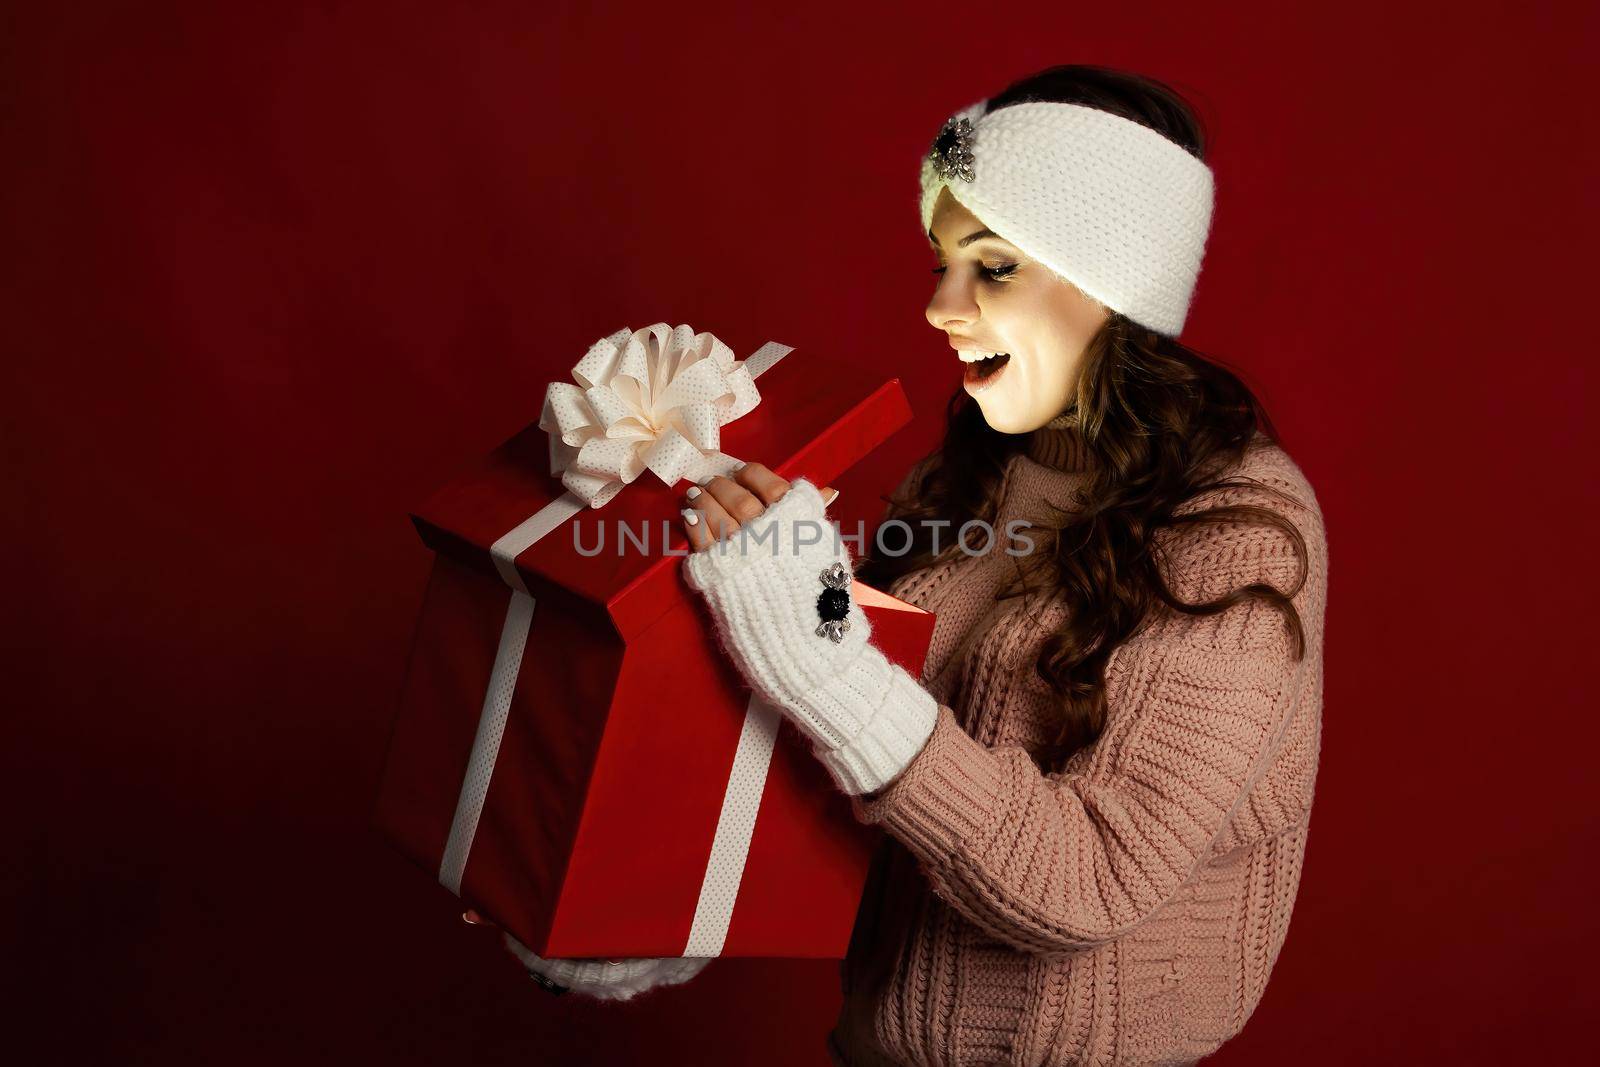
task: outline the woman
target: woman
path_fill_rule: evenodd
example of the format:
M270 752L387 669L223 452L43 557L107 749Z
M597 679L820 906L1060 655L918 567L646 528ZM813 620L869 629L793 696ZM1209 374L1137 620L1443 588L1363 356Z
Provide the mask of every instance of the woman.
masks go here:
M1183 100L1157 81L1097 67L1051 68L957 114L941 132L922 170L922 219L941 265L927 315L965 365L942 445L905 476L887 511L910 527L909 552L876 547L857 568L841 540L799 534L800 523L827 523L824 494L805 479L789 484L759 463L687 491L685 577L704 595L725 647L748 681L794 720L862 820L885 829L842 972L845 1004L828 1044L835 1064L1192 1063L1237 1033L1257 1006L1285 937L1304 851L1319 750L1326 541L1316 498L1249 391L1235 376L1177 343L1209 232L1213 188L1198 124ZM822 598L821 573L834 563L938 616L921 678L888 663L859 608ZM704 961L623 961L618 969L661 967L663 984L686 980ZM993 548L1021 520L1034 533Z

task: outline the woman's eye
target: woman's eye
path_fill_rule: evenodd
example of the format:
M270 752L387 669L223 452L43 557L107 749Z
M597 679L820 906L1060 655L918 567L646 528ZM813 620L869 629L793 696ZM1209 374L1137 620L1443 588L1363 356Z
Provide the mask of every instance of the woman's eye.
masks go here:
M1018 268L1014 263L995 268L980 267L980 272L992 280L999 280L1012 274ZM947 268L943 266L931 270L934 275L943 275Z

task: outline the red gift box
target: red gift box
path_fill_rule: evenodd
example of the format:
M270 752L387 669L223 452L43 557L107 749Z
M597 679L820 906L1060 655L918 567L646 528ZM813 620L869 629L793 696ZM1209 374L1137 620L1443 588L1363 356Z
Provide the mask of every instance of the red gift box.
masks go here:
M374 811L374 823L402 852L537 953L550 958L702 956L844 957L877 833L861 825L801 734L749 688L719 645L702 601L680 574L688 543L678 520L681 490L647 474L624 486L601 507L575 511L550 467L549 438L534 424L436 494L412 516L425 542L436 551ZM720 429L723 452L769 463L781 476L827 484L911 418L899 380L875 381L859 367L768 347L745 363L759 368L761 403ZM885 655L920 676L934 616L857 582L852 588ZM611 539L625 527L633 536L620 553Z

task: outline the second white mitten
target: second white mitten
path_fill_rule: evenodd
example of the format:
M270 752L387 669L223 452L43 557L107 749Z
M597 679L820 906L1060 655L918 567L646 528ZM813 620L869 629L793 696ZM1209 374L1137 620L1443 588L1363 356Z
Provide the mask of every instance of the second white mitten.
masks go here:
M509 933L502 933L503 944L525 967L574 992L605 1000L626 1001L651 988L681 984L698 975L714 957L629 958L613 963L603 959L548 959L534 953Z

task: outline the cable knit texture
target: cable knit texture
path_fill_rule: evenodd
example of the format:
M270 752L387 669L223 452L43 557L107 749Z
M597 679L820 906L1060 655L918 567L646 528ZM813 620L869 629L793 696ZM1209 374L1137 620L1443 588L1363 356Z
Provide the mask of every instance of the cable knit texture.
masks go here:
M854 795L879 789L901 771L931 735L937 715L936 702L913 677L870 644L871 623L852 597L846 620L850 626L839 643L820 633L819 597L827 588L820 576L836 562L849 574L853 569L848 547L826 515L819 488L803 477L760 515L729 536L685 557L685 579L706 597L721 642L750 686L792 718L843 792Z
M1297 505L1256 489L1216 490L1183 505L1185 512L1225 503L1257 503L1287 516L1305 538L1309 568L1293 602L1305 627L1306 655L1297 660L1281 610L1252 600L1208 617L1166 611L1113 653L1107 669L1108 721L1098 741L1053 767L1035 761L1058 721L1052 693L1032 668L1041 643L1062 622L1064 608L1050 589L996 598L1018 560L1001 552L969 557L959 552L895 582L889 592L938 614L922 680L939 709L927 743L887 789L850 800L857 817L888 832L874 862L842 974L845 1005L828 1042L833 1063L856 1067L889 1065L1186 1063L1210 1053L1241 1029L1258 1004L1285 939L1299 881L1319 753L1327 550L1319 506L1300 469L1279 447L1259 435L1234 474L1284 489ZM1300 575L1300 559L1287 535L1268 526L1233 522L1164 534L1169 584L1185 600L1211 599L1257 580L1289 592ZM1048 525L1047 500L1068 507L1091 473L1090 456L1069 420L1059 419L1031 435L1027 450L1007 461L996 529L1018 516Z

